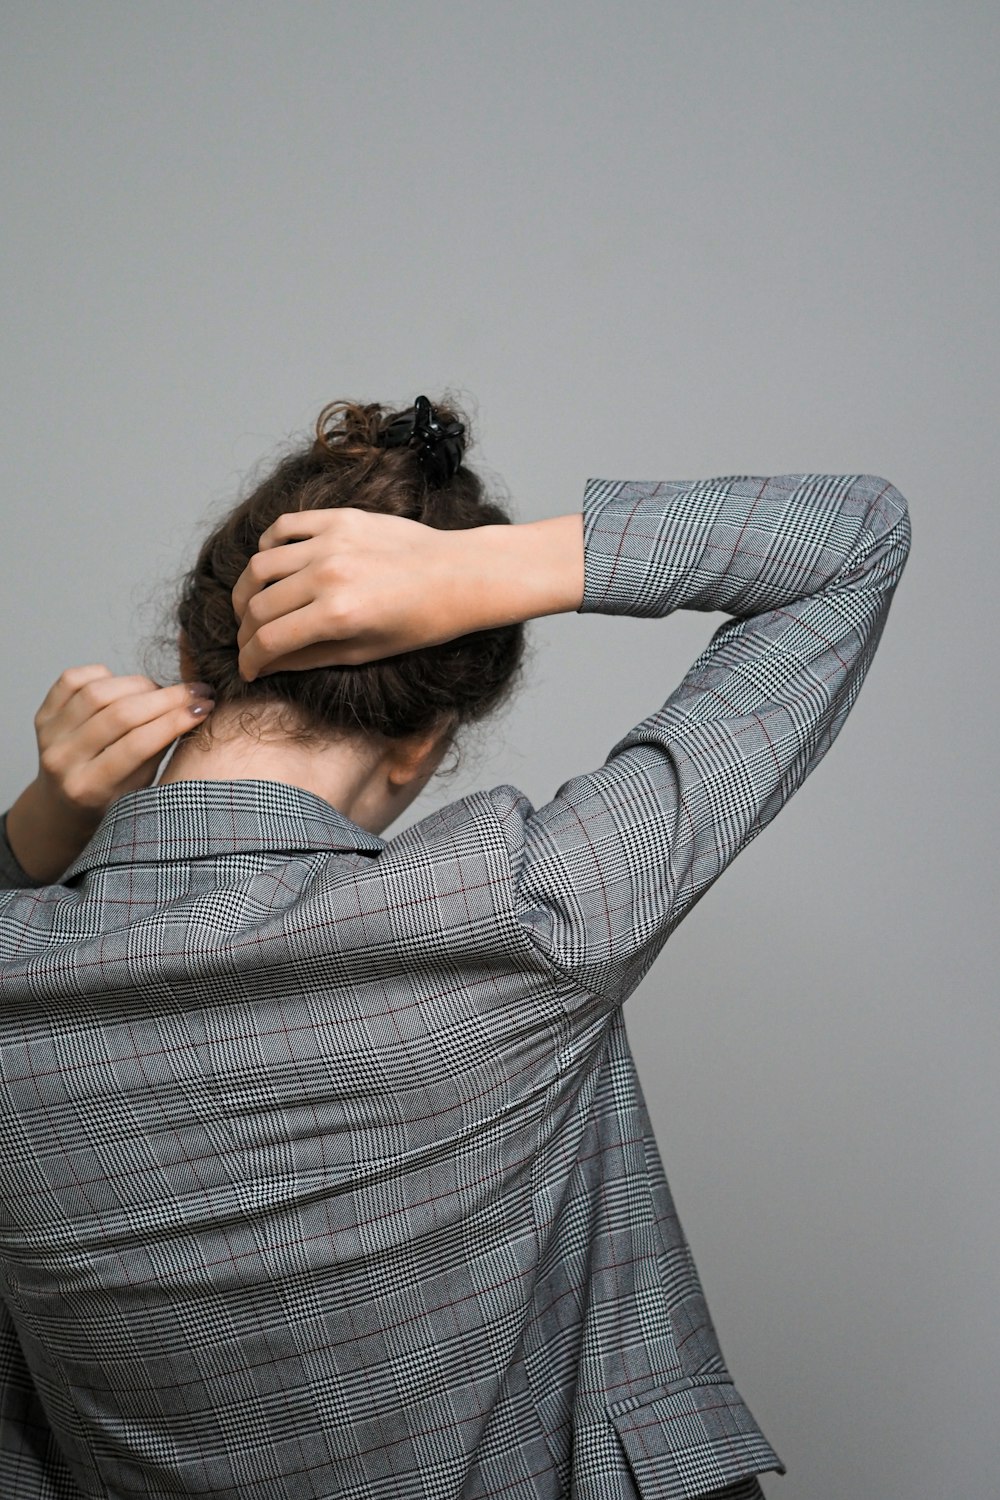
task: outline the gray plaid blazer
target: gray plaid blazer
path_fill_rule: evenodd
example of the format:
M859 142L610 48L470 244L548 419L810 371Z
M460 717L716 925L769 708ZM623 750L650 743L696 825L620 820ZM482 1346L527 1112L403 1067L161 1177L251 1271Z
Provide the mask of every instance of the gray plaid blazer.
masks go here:
M756 1475L786 1469L748 1410L727 1368L661 1162L624 1029L623 1008L677 924L803 782L837 737L870 668L911 543L906 501L874 475L793 474L660 483L589 480L584 495L585 593L580 612L663 617L682 607L730 615L666 701L616 743L601 768L572 778L540 809L510 784L464 796L387 840L364 830L310 791L266 780L158 784L120 797L58 884L34 884L1 842L0 1492L5 1500L199 1496L222 1500L557 1500L763 1499Z

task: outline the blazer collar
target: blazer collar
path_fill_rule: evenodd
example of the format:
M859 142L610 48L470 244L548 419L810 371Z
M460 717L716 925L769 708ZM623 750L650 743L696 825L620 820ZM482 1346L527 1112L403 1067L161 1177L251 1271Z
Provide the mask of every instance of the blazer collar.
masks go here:
M123 795L108 808L88 845L60 878L63 884L82 871L101 866L188 860L241 852L271 850L278 852L352 850L376 855L386 847L386 841L358 825L315 793L282 782L250 779L221 781L185 780L142 788Z

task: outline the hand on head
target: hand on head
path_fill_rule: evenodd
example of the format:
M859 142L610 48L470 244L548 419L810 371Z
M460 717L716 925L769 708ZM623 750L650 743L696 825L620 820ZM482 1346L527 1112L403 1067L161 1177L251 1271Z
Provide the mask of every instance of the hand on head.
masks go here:
M438 529L407 518L350 507L284 513L261 535L257 553L251 558L232 591L233 607L238 621L239 671L246 682L271 672L367 662L447 641L475 627L471 622L467 574L458 561L470 543L470 533Z

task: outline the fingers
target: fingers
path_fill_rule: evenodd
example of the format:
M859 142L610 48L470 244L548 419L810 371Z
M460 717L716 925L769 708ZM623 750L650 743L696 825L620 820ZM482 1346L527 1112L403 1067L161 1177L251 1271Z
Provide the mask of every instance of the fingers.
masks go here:
M112 677L110 670L102 664L93 664L65 669L50 688L35 716L36 726L59 711L68 700L81 688L92 681Z
M80 812L101 812L126 790L151 783L160 757L177 738L203 721L214 705L208 698L195 698L192 684L182 683L160 688L147 677L92 680L77 689L39 735L40 773L58 802ZM100 707L93 702L95 694L106 701ZM81 718L81 700L86 700Z
M249 560L232 591L233 610L239 623L243 622L250 600L279 580L304 569L319 557L329 554L331 543L330 533L335 533L338 542L358 535L357 527L371 521L372 515L355 507L335 507L327 509L283 513L260 535L257 551Z
M153 724L147 756L153 753L160 736L164 748L187 729L192 729L205 715L192 713L192 707L205 704L205 699L196 699L188 682L176 682L168 687L152 687L147 691L137 691L128 684L149 682L149 678L116 678L84 685L67 703L51 741L42 747L42 768L51 775L62 775L70 765L85 765L135 729Z
M258 550L265 551L291 542L313 537L337 523L343 508L317 509L282 513L261 535L258 542Z
M256 673L260 677L287 670L299 671L322 666L356 664L372 659L375 654L367 655L354 646L324 640L272 659Z
M251 598L276 581L302 569L314 556L314 548L293 543L286 546L275 546L270 550L256 553L248 562L232 591L233 610L238 621L242 621Z
M281 659L302 661L302 650L322 641L326 646L316 666L349 661L339 644L346 631L342 598L332 603L328 586L330 564L343 553L342 542L346 542L348 552L375 517L353 506L325 509L282 513L260 536L257 552L248 562L232 591L233 610L238 621L239 671L246 682L251 682ZM395 521L399 518L379 516L378 521Z
M156 687L146 693L120 693L83 725L76 738L77 745L93 745L94 754L140 730L153 730L153 739L172 728L172 740L203 719L208 699L193 692L191 682L174 682L168 687ZM154 744L151 740L146 754L153 754ZM144 739L139 739L132 744L144 744ZM164 739L163 744L169 744L171 739Z
M268 624L282 616L304 608L316 599L316 588L307 575L297 571L291 576L275 582L249 600L237 636L237 644L241 649L261 627Z
M166 708L154 717L132 727L95 756L91 764L92 775L103 786L142 785L151 780L161 757L173 742L203 720L212 709L206 705L200 716L194 717L190 700L186 703Z
M73 732L109 705L122 699L159 691L158 685L149 678L140 674L116 676L108 674L100 676L91 676L72 689L57 708L43 717L41 711L36 718L36 728L61 735Z
M314 601L304 607L267 622L256 629L243 646L239 656L239 670L245 681L252 682L279 658L288 656L318 642L323 642L326 647L322 664L334 664L339 660L347 658L338 656L335 625L331 628L330 609Z

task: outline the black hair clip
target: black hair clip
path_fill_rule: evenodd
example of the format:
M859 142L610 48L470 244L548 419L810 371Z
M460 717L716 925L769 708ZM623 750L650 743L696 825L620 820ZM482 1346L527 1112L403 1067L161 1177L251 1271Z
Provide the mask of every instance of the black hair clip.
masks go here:
M418 461L430 488L439 487L447 483L460 467L464 453L465 425L458 420L442 424L434 407L425 395L417 396L414 407L398 417L378 434L376 444L388 448L405 445L416 449Z

